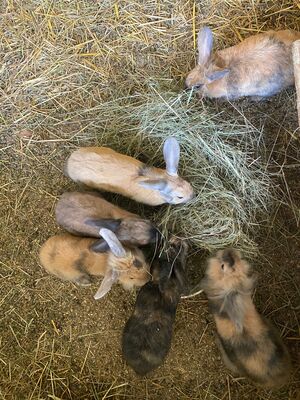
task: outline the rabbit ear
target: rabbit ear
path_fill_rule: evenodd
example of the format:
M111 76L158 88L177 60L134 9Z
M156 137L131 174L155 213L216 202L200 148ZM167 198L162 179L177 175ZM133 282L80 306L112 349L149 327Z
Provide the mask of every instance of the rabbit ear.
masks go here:
M96 241L90 246L90 250L97 253L101 253L105 252L109 250L109 247L106 241L102 239Z
M161 195L166 202L171 202L173 198L170 194L170 191L168 183L165 179L155 179L151 180L150 179L139 182L139 185L147 189L158 190Z
M119 275L117 271L113 269L108 269L103 279L99 288L94 296L94 299L99 299L103 297L111 290L112 286L118 279Z
M164 159L166 164L166 170L168 174L173 176L177 176L178 167L180 155L180 147L178 142L176 138L172 137L170 137L165 140L163 150Z
M208 61L210 57L213 45L213 38L212 31L207 27L205 26L199 31L197 39L198 47L198 64L201 65L205 65Z
M222 78L228 74L229 73L229 69L222 69L213 72L206 77L212 82L216 80L218 80Z
M163 254L159 260L157 267L158 280L159 286L160 291L163 292L165 291L165 288L171 276L173 268L173 263L169 262L166 254Z
M182 290L185 290L187 286L186 278L185 273L181 265L174 265L174 271L176 278L179 283L180 286Z
M228 314L229 317L235 325L237 329L240 334L243 330L244 310L244 308L243 304L240 300L240 295L235 291L234 291L226 295L221 310L222 311Z
M146 180L139 182L139 185L145 188L155 190L162 191L166 189L167 185L167 181L164 179L149 179L147 180Z
M99 232L100 234L107 243L111 251L115 256L119 258L123 258L126 256L126 252L121 243L118 239L116 235L110 230L105 228L101 228Z
M114 232L118 229L120 225L122 220L120 219L110 219L106 218L108 219L87 219L83 222L88 225L97 228L99 231L101 228L105 228L110 230Z

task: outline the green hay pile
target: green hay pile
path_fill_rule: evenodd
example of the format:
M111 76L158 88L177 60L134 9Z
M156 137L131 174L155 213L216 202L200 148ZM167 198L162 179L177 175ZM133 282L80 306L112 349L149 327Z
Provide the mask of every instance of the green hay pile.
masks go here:
M157 223L164 234L168 230L180 237L190 239L197 247L212 250L229 246L238 246L248 252L255 249L254 237L258 215L267 208L270 198L270 180L261 160L257 155L257 149L263 149L262 133L242 118L238 121L228 120L223 112L216 113L213 108L208 108L186 93L179 94L168 92L161 94L153 87L147 94L127 98L105 103L98 107L97 125L103 129L98 134L98 144L109 146L119 151L142 159L150 165L163 166L162 143L169 136L175 136L181 145L180 175L189 180L194 188L196 196L191 203L178 206L165 206L153 209L141 208L140 213L146 212L149 217Z

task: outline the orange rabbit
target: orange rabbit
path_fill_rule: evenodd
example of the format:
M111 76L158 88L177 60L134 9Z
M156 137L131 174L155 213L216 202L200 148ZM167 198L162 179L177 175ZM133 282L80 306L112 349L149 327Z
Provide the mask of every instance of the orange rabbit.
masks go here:
M50 273L62 279L74 282L80 285L89 285L91 282L91 276L105 276L98 291L95 296L96 299L104 296L111 288L114 282L119 281L125 289L130 289L135 286L142 286L150 279L149 266L146 262L143 253L138 248L124 248L119 241L113 232L103 228L100 233L103 238L102 240L97 240L90 238L77 237L70 234L57 235L50 238L44 243L40 250L40 261L42 266ZM107 243L110 250L103 253L103 247L101 243L104 239ZM98 243L101 251L97 252Z

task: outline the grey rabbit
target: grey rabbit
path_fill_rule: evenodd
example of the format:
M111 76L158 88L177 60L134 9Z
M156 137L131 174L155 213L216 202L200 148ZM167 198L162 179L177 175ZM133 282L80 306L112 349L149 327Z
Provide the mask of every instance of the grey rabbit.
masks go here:
M140 246L155 242L159 237L159 232L149 220L143 219L138 215L127 211L107 201L98 192L67 192L62 195L58 201L55 211L57 223L71 233L76 235L90 237L102 237L99 233L100 229L105 228L113 231L121 243L126 246ZM108 246L105 241L95 243L95 249L99 252L103 246L102 252L108 250Z

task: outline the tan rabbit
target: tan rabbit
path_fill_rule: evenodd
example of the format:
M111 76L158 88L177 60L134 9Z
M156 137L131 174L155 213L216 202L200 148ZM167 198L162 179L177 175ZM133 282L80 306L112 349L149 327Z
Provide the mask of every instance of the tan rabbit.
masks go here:
M106 201L100 194L93 192L71 192L62 194L56 206L56 217L57 223L71 233L82 236L100 237L99 229L104 228L112 230L120 241L125 245L144 245L155 242L159 238L159 233L149 220L143 219L136 214L131 213ZM104 246L104 250L108 250L107 242L103 242Z
M275 327L260 315L255 308L251 297L254 281L251 273L249 264L243 259L238 251L229 249L217 252L217 255L209 260L206 276L202 282L202 286L208 298L209 306L215 320L218 336L218 341L225 364L234 374L248 377L259 385L269 388L286 384L290 375L290 357Z
M245 96L249 96L257 100L271 96L288 87L294 84L294 78L291 47L293 42L300 38L300 33L292 30L270 31L249 37L237 45L218 51L212 54L213 40L213 36L211 30L207 27L203 27L198 34L198 64L188 75L185 82L187 88L193 88L197 90L200 96L212 98L217 98L236 99Z
M116 152L110 148L100 147L94 147L82 148L72 153L67 162L65 170L67 175L76 182L80 182L94 188L117 193L135 200L139 202L154 206L165 203L174 204L184 203L190 200L193 196L193 191L191 185L177 175L180 152L179 144L175 138L168 138L164 144L164 157L166 164L166 170L153 167L148 167L136 159Z
M124 248L119 241L113 232L103 228L101 231L101 235L108 245L111 250L106 252L97 253L97 242L103 241L90 238L84 238L78 237L68 234L57 235L48 239L40 249L40 261L42 266L51 274L55 275L61 279L74 282L80 285L89 285L91 282L91 276L105 276L99 289L95 295L95 299L103 297L111 288L113 284L118 281L126 289L142 286L150 279L149 266L146 262L143 254L138 248Z

